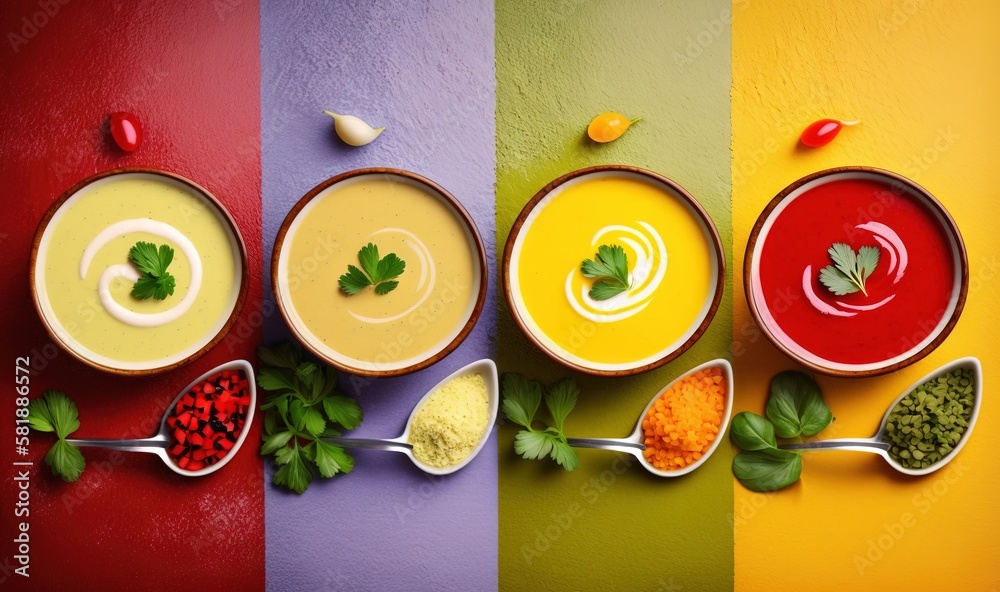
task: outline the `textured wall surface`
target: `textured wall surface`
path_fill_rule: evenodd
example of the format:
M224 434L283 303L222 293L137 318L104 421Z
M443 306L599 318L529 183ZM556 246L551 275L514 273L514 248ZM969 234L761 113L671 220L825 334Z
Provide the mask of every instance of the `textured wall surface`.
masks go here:
M572 2L548 3L506 0L497 3L497 233L499 250L517 213L537 190L566 171L601 163L620 163L651 169L672 178L695 196L711 214L730 252L729 136L730 39L728 2L613 3ZM661 479L645 472L634 458L628 467L607 451L581 450L581 467L569 474L552 462L524 462L513 453L514 428L505 425L500 434L500 588L506 590L668 589L717 590L732 587L733 541L728 516L733 506L727 442L698 471L678 479ZM629 379L598 379L575 375L582 396L567 424L569 435L618 437L630 433L647 402L670 380L706 360L728 356L731 319L731 293L727 287L724 301L707 334L691 350L659 370ZM506 310L501 310L498 347L500 368L549 382L572 373L547 359L524 339ZM595 146L583 135L591 118L608 109L643 118L617 142Z
M262 4L262 104L264 235L266 259L278 228L291 206L312 187L334 174L368 165L408 169L436 181L455 195L472 214L486 243L491 265L490 295L476 329L457 351L433 367L406 377L370 381L342 379L364 409L366 418L354 436L395 437L401 433L410 411L427 389L458 367L492 354L489 332L495 324L494 223L494 108L493 11L491 2L342 2L326 5L272 1ZM497 469L495 440L491 440L475 461L456 474L431 480L400 454L357 450L355 471L328 481L316 480L303 496L267 486L267 582L270 590L488 590L497 587ZM387 129L372 145L350 149L337 139L324 109L356 115ZM287 334L280 316L275 312L265 330L265 341L272 342Z
M886 167L925 185L952 212L964 235L970 262L970 293L963 317L944 345L918 364L885 377L849 380L817 377L837 420L822 437L868 436L899 390L946 361L972 354L983 360L988 394L974 437L950 467L925 478L903 478L876 456L842 453L806 455L801 482L777 494L753 494L732 479L728 441L696 473L677 479L659 479L607 452L582 449L577 472L515 457L511 426L500 428L475 462L453 476L429 479L400 454L357 451L354 473L314 482L302 497L275 487L256 452L258 427L235 462L210 478L181 479L152 457L85 450L89 469L76 484L61 483L41 462L49 437L31 435L31 580L12 579L12 544L0 545L0 589L204 589L275 590L799 590L1000 590L997 492L1000 482L991 451L1000 431L989 389L1000 362L995 346L1000 288L995 180L1000 96L1000 4L991 0L642 1L408 0L148 2L51 2L59 11L45 15L38 0L16 0L0 9L0 78L8 91L0 102L0 174L6 226L0 233L1 358L32 357L32 396L51 388L65 390L79 404L82 437L149 435L175 391L208 368L290 335L274 307L267 278L274 236L290 207L314 185L339 172L372 165L407 169L439 182L470 210L488 247L490 291L480 322L465 343L443 362L411 376L373 381L343 378L367 414L357 436L396 437L419 396L446 374L472 360L495 356L500 367L548 382L573 374L547 359L524 339L498 298L497 255L519 210L542 185L573 169L601 163L633 164L667 175L689 191L710 211L730 255L725 297L709 332L689 351L660 370L625 380L575 376L583 394L566 427L571 436L624 436L652 395L673 378L707 359L732 356L736 368L735 409L762 412L771 376L795 365L766 342L749 316L742 290L742 259L750 228L764 205L788 183L815 170L850 164ZM191 366L156 379L126 380L92 371L51 345L32 309L26 280L30 241L39 218L64 189L99 170L130 165L167 169L206 186L235 214L250 252L251 292L239 324L221 346ZM14 397L0 395L0 537L13 532L16 489L12 459ZM145 145L131 156L114 149L100 125L113 110L134 110L145 123ZM388 130L370 146L350 149L337 139L324 109L357 115ZM598 147L583 136L589 119L606 109L644 118L616 142ZM799 131L819 117L861 118L862 122L819 151L797 147Z
M2 361L11 366L16 356L31 356L31 396L38 396L48 389L62 390L78 404L81 424L77 437L137 438L153 436L168 404L192 379L226 360L253 357L261 332L251 317L260 306L260 215L258 7L253 3L217 8L208 3L180 6L168 0L139 3L50 3L46 14L38 1L6 2L0 14L0 76L5 90L0 106L0 159L4 228L0 237L0 270ZM152 379L132 379L109 375L87 368L51 343L32 307L28 287L28 263L31 238L43 214L64 190L95 172L118 167L151 167L184 175L210 190L234 215L246 241L251 279L247 304L230 337L194 364ZM12 368L0 404L2 449L0 585L4 590L155 590L172 588L179 575L203 589L264 589L264 543L262 465L252 443L260 438L255 427L239 455L222 470L207 477L187 478L173 473L156 456L82 449L88 464L81 478L70 485L53 476L41 460L53 440L49 435L31 434L30 516L13 516L17 494L14 448L14 373ZM113 146L104 127L110 113L122 109L139 115L146 134L141 149L129 156ZM13 575L15 527L24 518L30 525L30 578Z
M900 476L878 456L843 452L806 455L800 484L766 497L735 485L736 590L812 589L821 590L996 589L1000 583L996 563L1000 550L995 534L1000 512L993 500L1000 485L993 452L1000 430L990 389L1000 364L996 349L998 283L996 222L1000 214L993 176L997 159L1000 46L996 44L997 3L986 1L940 2L879 1L847 4L832 0L807 4L790 1L737 4L733 28L733 221L737 273L750 228L764 205L788 183L810 172L841 165L872 165L896 171L926 187L950 210L965 237L970 263L970 288L965 312L953 333L935 352L913 366L878 379L818 379L836 421L821 437L871 436L888 405L911 383L954 358L975 354L983 361L987 399L972 439L950 466L922 479ZM735 277L737 409L762 412L771 375L794 366L759 335L747 311L739 272ZM861 118L861 124L842 133L831 145L815 151L796 147L799 132L809 123L821 117Z

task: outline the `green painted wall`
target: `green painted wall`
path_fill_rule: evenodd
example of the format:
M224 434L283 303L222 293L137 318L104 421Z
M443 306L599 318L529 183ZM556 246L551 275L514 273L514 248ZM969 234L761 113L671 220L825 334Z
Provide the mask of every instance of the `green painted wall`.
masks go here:
M565 172L603 162L642 166L670 177L691 192L712 215L730 255L732 250L730 214L730 3L726 0L703 2L611 2L498 0L496 6L497 116L497 244L501 253L511 224L523 206L540 187ZM569 474L553 463L522 461L513 452L514 427L505 424L500 435L500 590L554 589L722 590L733 587L733 561L731 447L726 441L698 471L678 479L660 479L645 472L634 459L602 451L580 450L581 468ZM647 401L671 379L703 361L729 355L732 321L731 281L727 281L726 296L707 334L688 352L664 368L631 379L605 379L575 375L583 394L567 425L567 431L576 436L623 436L630 432ZM498 358L501 371L517 371L546 383L571 373L546 358L524 339L502 303L498 335ZM608 109L645 118L619 140L607 145L594 145L585 138L586 125L597 114Z

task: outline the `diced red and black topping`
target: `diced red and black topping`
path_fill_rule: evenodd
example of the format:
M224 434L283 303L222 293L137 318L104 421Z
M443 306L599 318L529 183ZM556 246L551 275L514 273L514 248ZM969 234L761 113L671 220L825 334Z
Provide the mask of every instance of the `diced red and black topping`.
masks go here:
M200 383L179 399L166 423L173 431L167 451L181 469L195 471L219 462L233 449L244 424L250 404L250 398L247 380L243 372L235 370L224 370Z

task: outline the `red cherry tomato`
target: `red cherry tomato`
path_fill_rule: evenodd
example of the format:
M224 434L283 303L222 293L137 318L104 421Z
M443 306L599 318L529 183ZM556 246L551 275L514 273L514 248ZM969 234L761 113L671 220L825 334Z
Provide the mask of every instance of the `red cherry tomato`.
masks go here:
M143 137L142 127L138 117L133 114L125 112L116 112L111 114L110 123L111 133L116 144L125 152L134 152L141 144Z
M844 126L849 126L856 125L860 121L843 121L831 119L821 119L809 125L802 133L800 140L805 146L812 147L819 147L824 146L832 141L839 133Z

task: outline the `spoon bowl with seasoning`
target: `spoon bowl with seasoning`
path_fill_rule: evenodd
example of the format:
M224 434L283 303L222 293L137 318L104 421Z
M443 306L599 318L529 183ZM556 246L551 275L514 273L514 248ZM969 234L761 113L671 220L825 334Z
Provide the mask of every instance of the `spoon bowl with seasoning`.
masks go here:
M159 456L170 469L183 476L196 477L207 475L220 469L230 461L244 442L256 408L256 391L253 367L247 360L234 360L211 369L193 381L178 394L167 408L156 435L149 438L131 439L69 438L67 443L80 447L93 447L115 450L150 453Z
M435 475L446 475L456 472L473 460L486 444L497 417L499 406L499 381L495 363L489 359L482 359L460 368L442 380L428 391L415 406L401 435L390 439L331 437L323 439L328 443L345 448L380 450L403 453L422 471ZM468 435L474 430L469 426L454 425L448 434L439 433L435 428L441 424L448 401L444 397L462 387L468 387L471 380L474 387L478 385L477 376L481 377L485 393L485 409L476 407L472 412L482 420L481 434L473 441L467 438L460 442L457 450L450 454L443 450L436 454L433 443L452 440L457 433L464 431ZM423 416L421 412L426 410L429 416Z
M641 466L654 475L661 477L677 477L692 472L703 464L718 446L727 429L732 408L733 373L731 364L726 359L716 359L697 366L680 376L660 390L649 402L641 414L633 432L625 438L567 438L567 442L570 446L584 448L598 448L631 454L640 460ZM719 414L719 424L709 440L705 442L702 450L691 453L690 463L687 459L687 454L681 454L683 464L675 468L660 468L656 466L655 451L650 454L653 461L646 457L647 444L658 441L653 427L650 432L653 436L647 436L648 425L651 413L654 421L658 412L654 410L658 401L689 385L691 380L703 381L707 379L715 385L719 385L723 396L722 409L715 409Z
M904 391L888 408L875 435L870 438L845 438L780 445L780 449L809 451L822 450L844 450L873 453L881 456L896 470L907 475L920 476L935 472L950 462L966 444L978 418L982 396L982 365L976 357L967 357L956 360L937 369L917 381Z

